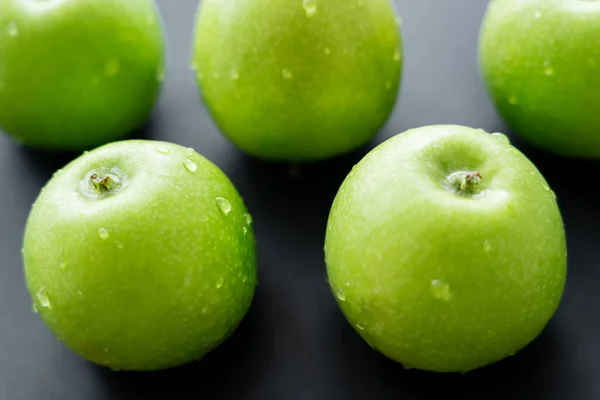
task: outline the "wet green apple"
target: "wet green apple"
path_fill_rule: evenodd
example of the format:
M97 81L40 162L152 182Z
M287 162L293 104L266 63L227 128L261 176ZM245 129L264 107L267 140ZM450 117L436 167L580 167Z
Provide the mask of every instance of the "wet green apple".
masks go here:
M366 143L377 133L391 113L397 96L402 66L402 45L395 13L390 0L299 0L291 1L269 0L203 0L197 19L192 67L196 69L198 82L204 100L213 118L226 136L243 151L260 158L284 161L309 161L327 158L352 150Z
M509 143L505 136L459 126L430 126L411 130L390 139L373 150L356 166L343 183L333 203L326 234L326 259L329 282L339 305L353 327L372 347L409 368L443 372L464 372L495 362L519 351L539 334L557 309L565 285L566 261L565 231L553 192L535 166Z
M50 329L64 344L88 360L118 370L151 370L171 367L199 359L226 339L240 322L250 306L257 279L255 245L251 219L238 192L223 172L195 151L174 144L151 141L123 141L103 146L74 160L48 182L33 206L26 227L23 252L27 285L33 299L33 307Z
M87 149L122 138L145 122L152 109L164 76L164 39L158 11L153 0L0 0L0 128L26 146L54 150L74 150Z
M594 158L600 157L600 95L600 74L600 47L597 40L600 35L600 0L491 0L481 29L480 46L480 63L482 74L490 94L499 112L513 131L525 140L542 149L563 156Z

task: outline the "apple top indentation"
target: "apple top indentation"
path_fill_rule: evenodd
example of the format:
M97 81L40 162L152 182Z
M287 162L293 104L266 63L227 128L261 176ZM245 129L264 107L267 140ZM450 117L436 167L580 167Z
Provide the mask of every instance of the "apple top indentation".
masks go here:
M88 172L80 183L78 188L81 195L87 198L98 199L109 197L116 194L128 186L128 180L126 174L116 166L108 170L93 170Z
M458 171L452 173L446 178L445 185L446 188L456 194L465 196L479 193L479 185L482 179L480 172L476 171Z

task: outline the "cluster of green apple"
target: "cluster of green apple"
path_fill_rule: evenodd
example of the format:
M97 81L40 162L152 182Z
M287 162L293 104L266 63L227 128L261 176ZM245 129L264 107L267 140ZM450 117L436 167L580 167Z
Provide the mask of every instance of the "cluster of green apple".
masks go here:
M85 149L104 144L69 163L48 182L33 205L26 227L23 252L26 278L34 309L62 342L88 360L116 369L149 370L172 367L198 359L219 345L235 330L251 304L258 276L253 221L238 192L223 171L192 149L161 141L117 141L148 118L165 75L163 34L157 9L151 0L0 0L0 125L21 144L47 149ZM466 371L498 361L520 350L540 333L559 305L566 278L566 241L561 217L554 194L536 167L501 134L459 126L440 125L412 129L377 146L350 172L335 198L327 226L325 252L328 278L335 298L352 326L372 347L408 367L436 371ZM345 153L368 142L387 120L395 102L402 70L402 46L395 12L389 0L203 0L198 17L192 65L207 107L223 132L243 151L266 160L314 161ZM558 154L600 156L599 79L596 69L598 23L600 2L577 0L491 0L481 36L482 70L498 107L516 133Z

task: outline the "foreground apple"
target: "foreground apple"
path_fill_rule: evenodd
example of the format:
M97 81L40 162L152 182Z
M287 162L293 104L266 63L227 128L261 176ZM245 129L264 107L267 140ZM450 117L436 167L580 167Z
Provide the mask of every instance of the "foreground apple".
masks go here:
M590 0L491 0L481 29L480 48L480 61L482 73L490 93L500 113L512 129L524 139L534 145L559 155L592 158L600 157L600 74L600 48L597 43L600 32L600 1Z
M149 116L164 76L164 40L158 12L152 0L54 0L46 1L0 0L0 127L24 145L39 148L69 150L86 149L123 137L142 124Z
M338 302L350 323L372 347L409 368L446 372L466 371L492 363L516 352L537 336L547 323L559 304L565 283L566 263L565 235L560 214L553 193L533 164L509 144L505 136L458 126L431 126L412 130L391 139L374 149L354 168L341 187L332 208L326 234L326 258L329 281Z
M302 0L292 1L270 0L203 0L196 27L195 45L192 67L197 70L197 78L204 100L216 122L227 137L241 149L255 156L275 160L308 161L326 158L350 151L368 142L384 124L393 108L397 96L402 66L402 46L393 8L389 0Z
M257 279L254 236L250 217L238 192L221 170L193 150L169 143L148 141L123 141L104 146L78 158L53 177L34 204L27 223L23 252L27 285L34 301L33 308L62 342L85 358L114 369L151 370L172 367L200 358L220 343L234 330L249 308Z

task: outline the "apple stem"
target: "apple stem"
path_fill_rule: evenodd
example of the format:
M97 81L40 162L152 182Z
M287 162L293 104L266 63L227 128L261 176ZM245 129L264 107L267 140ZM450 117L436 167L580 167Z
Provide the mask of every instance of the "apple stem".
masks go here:
M482 179L481 173L477 171L473 172L463 171L459 171L451 174L447 177L446 182L447 187L448 187L456 193L465 195L468 194L473 194L477 192L477 189Z
M93 187L97 194L102 195L107 194L111 192L120 187L121 181L117 176L108 174L106 175L99 175L94 173L90 177L90 181Z

